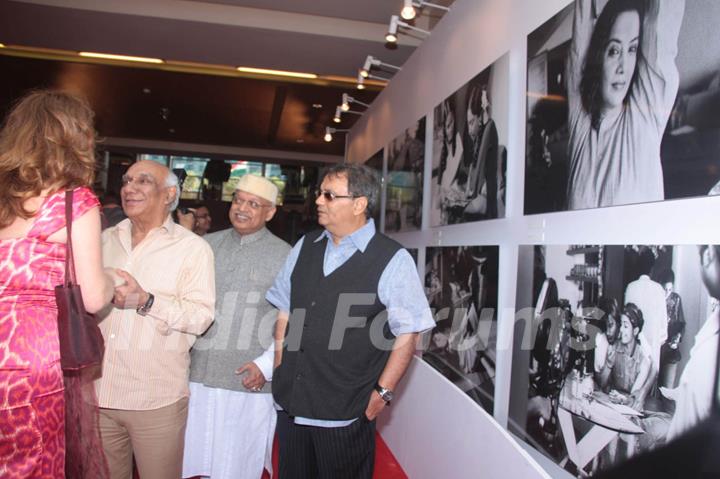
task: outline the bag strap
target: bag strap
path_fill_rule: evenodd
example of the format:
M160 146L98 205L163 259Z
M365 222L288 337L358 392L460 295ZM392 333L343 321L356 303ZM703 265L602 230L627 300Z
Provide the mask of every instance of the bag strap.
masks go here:
M66 248L65 277L64 286L68 287L76 283L73 248L72 247L72 224L73 190L67 190L65 196L65 213L67 237Z

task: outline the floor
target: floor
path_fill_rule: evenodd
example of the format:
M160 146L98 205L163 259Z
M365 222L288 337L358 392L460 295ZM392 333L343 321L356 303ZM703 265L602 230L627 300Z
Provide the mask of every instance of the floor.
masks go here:
M376 450L375 469L373 479L409 479L379 434L376 434ZM278 454L276 441L273 448L273 467L277 471ZM269 474L265 471L261 479L270 479ZM140 478L135 470L134 479Z

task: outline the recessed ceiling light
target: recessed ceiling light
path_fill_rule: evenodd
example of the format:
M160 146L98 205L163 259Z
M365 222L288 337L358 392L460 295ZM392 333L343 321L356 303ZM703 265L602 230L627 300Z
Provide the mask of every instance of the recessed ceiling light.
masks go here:
M79 52L78 55L82 57L105 59L112 60L127 61L147 63L160 64L165 62L161 59L155 58L143 57L120 55L110 54L91 52Z
M313 105L312 103L312 107L316 109L320 109L324 106L323 105L318 103L314 103Z
M237 70L242 72L249 73L264 74L268 75L283 76L300 78L315 79L319 77L316 74L297 72L277 70L267 69L248 67L244 67L240 66L242 67L237 67Z
M300 138L299 138L295 141L298 143L304 143L304 139Z
M142 92L145 94L149 94L151 93L151 89L146 87L147 88L143 88Z
M171 128L167 131L172 134L175 133L175 129L173 128Z

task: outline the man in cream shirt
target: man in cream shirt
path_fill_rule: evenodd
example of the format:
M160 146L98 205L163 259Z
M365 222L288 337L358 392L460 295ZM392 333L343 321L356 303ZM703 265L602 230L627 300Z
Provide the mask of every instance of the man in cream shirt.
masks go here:
M170 213L176 206L179 194L177 179L166 167L152 161L141 161L132 165L123 177L121 195L123 209L128 218L102 233L104 266L116 269L117 277L113 303L99 324L106 342L102 376L95 384L100 408L100 429L112 479L131 479L133 455L142 478L177 479L181 474L189 391L188 387L189 351L197 336L203 333L212 321L215 299L214 268L213 254L208 244L198 236L173 222Z

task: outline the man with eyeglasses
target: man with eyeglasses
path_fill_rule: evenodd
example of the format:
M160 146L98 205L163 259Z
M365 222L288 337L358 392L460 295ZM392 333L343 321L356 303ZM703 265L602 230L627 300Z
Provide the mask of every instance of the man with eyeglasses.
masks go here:
M703 245L699 247L701 276L708 293L714 304L711 313L699 330L694 339L694 343L676 389L669 392L663 388L663 393L675 400L675 412L671 421L667 435L668 441L681 435L710 415L712 404L720 399L716 397L716 385L720 323L720 309L718 305L720 298L720 245Z
M211 228L212 220L209 209L206 204L200 204L196 206L194 213L195 221L195 225L193 229L193 232L200 236L206 235Z
M181 473L189 391L188 387L189 349L212 322L215 300L213 253L204 240L173 222L170 213L177 205L179 194L177 177L165 167L152 161L141 161L132 165L122 179L121 200L123 209L128 218L103 231L103 262L106 267L114 268L117 275L114 300L99 324L106 344L101 377L96 383L100 413L99 426L111 476L115 479L132 479L133 456L141 478L177 479Z
M266 297L280 311L276 328L275 367L272 390L278 408L279 478L313 478L318 477L371 478L373 474L375 445L375 419L393 397L393 392L414 354L418 333L433 327L434 323L412 257L400 244L377 232L371 214L378 204L379 180L371 169L363 165L343 164L328 168L317 194L318 222L323 229L306 235L295 245Z
M183 470L183 477L209 477L215 479L258 479L266 466L271 471L271 455L276 419L269 383L273 370L273 331L278 311L263 298L291 249L288 244L268 231L266 224L275 214L278 189L269 179L247 173L239 179L229 212L231 228L204 236L214 253L218 301L213 325L195 344L191 353L190 382L191 395Z

